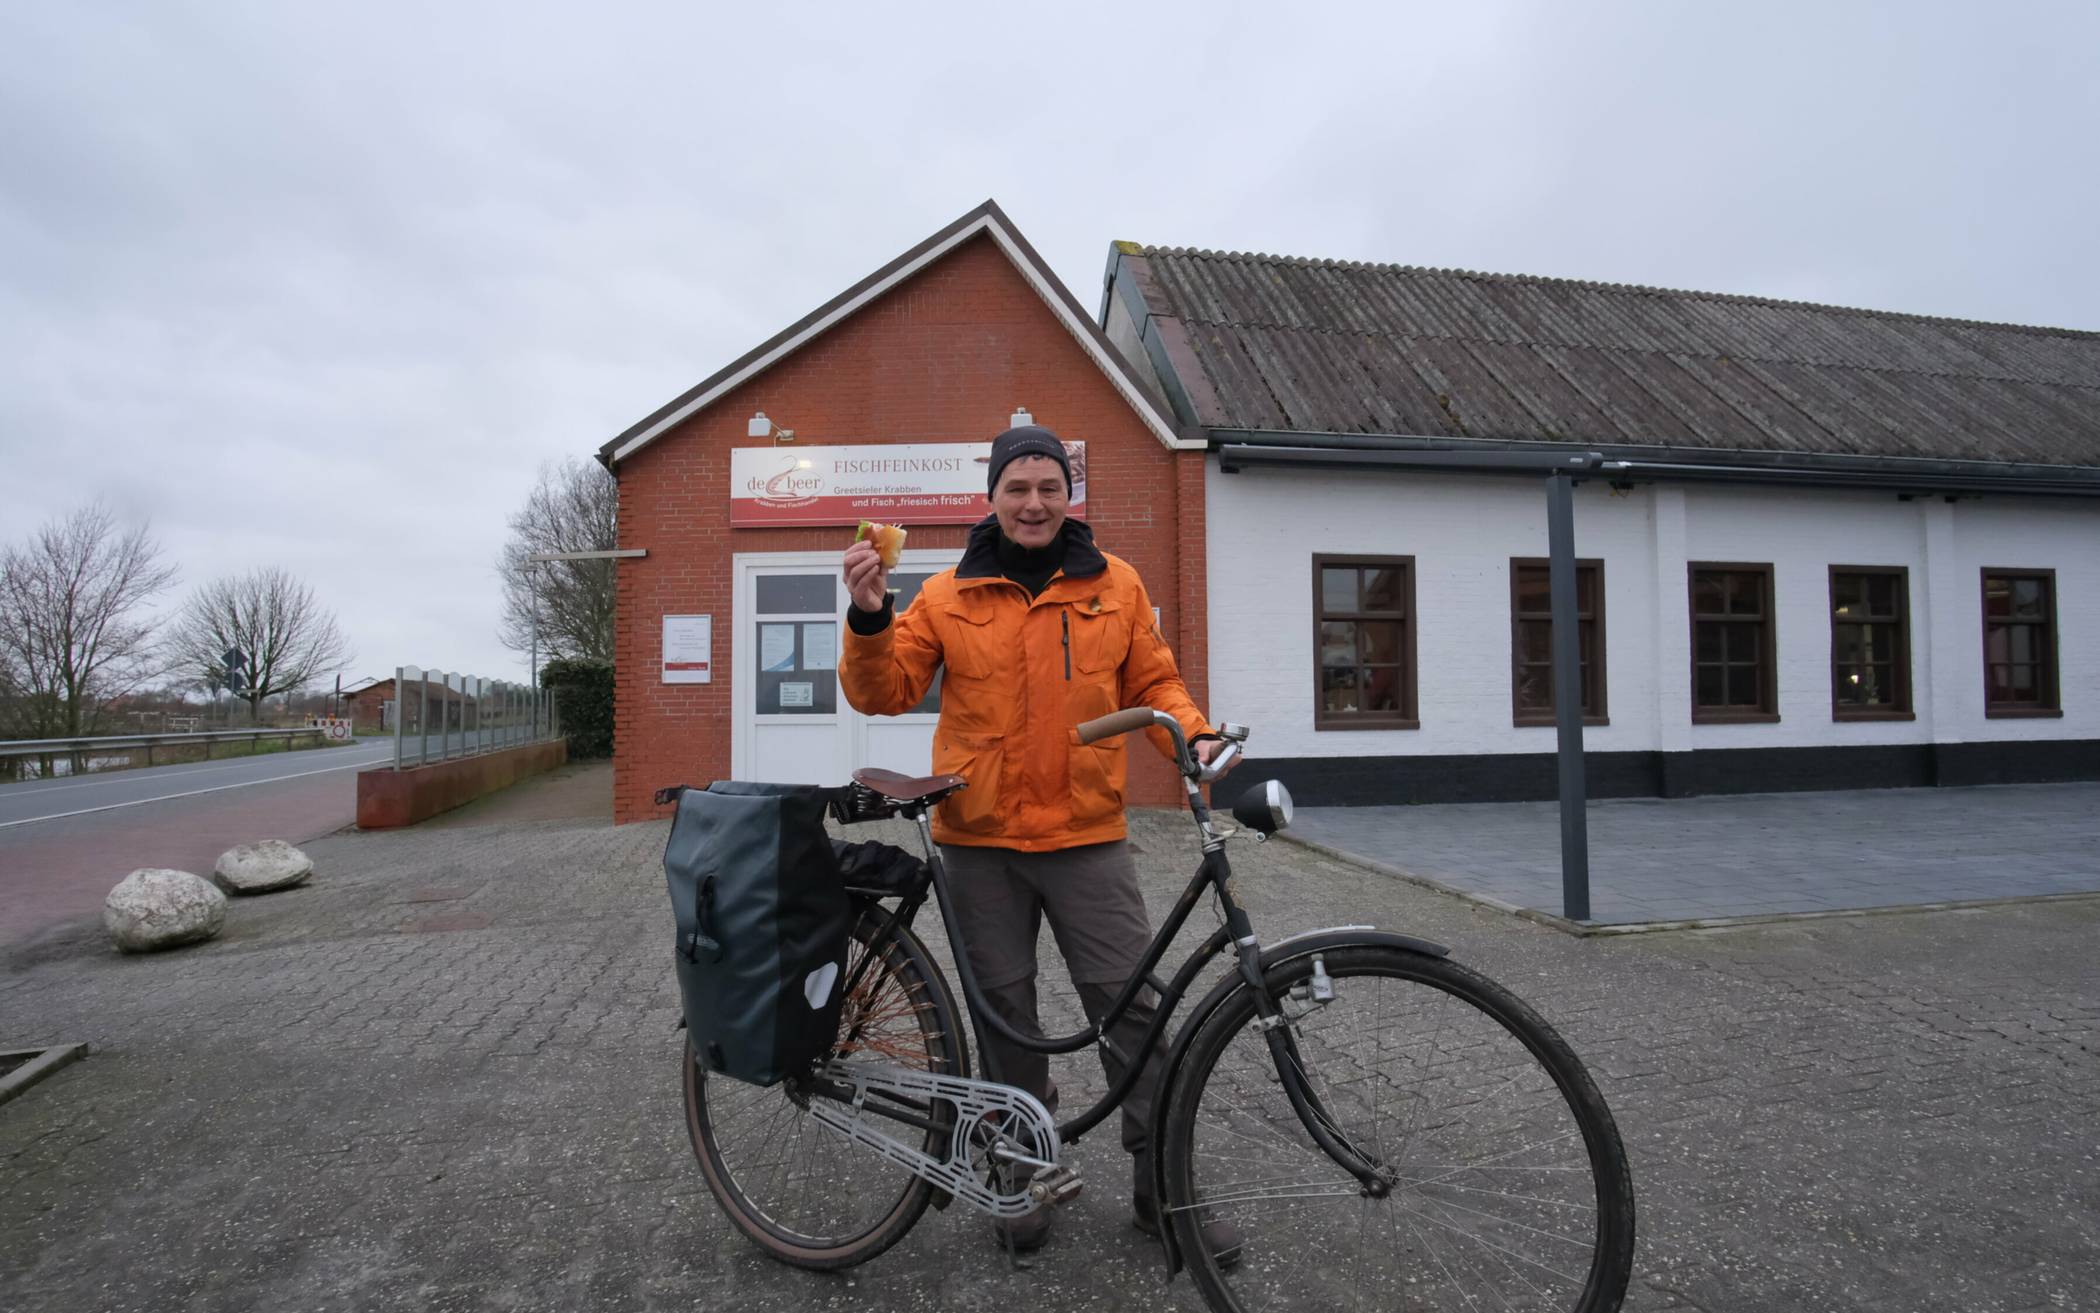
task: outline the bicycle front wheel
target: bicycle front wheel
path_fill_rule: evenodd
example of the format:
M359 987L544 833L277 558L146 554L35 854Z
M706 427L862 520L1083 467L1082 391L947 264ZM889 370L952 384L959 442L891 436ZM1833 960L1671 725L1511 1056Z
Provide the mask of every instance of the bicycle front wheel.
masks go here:
M1249 987L1239 988L1202 1025L1175 1081L1165 1133L1165 1189L1180 1249L1211 1306L1224 1310L1477 1309L1596 1313L1619 1309L1630 1271L1635 1229L1630 1175L1615 1124L1593 1083L1562 1039L1525 1004L1481 975L1443 959L1382 945L1353 945L1295 958L1270 969L1264 987L1289 1019L1292 1059L1335 1136L1379 1166L1390 1188L1378 1198L1316 1144L1284 1091ZM1210 1218L1228 1222L1245 1237L1237 1264L1224 1268L1204 1249L1199 1230Z
M851 1266L880 1254L910 1230L931 1200L932 1184L900 1166L845 1140L810 1114L811 1092L794 1079L764 1089L707 1072L688 1046L682 1062L688 1131L706 1184L727 1215L754 1242L780 1261L821 1271ZM967 1047L947 985L919 940L901 925L883 933L878 926L879 909L869 903L858 918L849 941L847 977L871 958L844 1004L832 1056L840 1061L893 1064L939 1074L968 1075ZM920 1147L937 1156L946 1154L953 1109L936 1106L917 1109L928 1123Z

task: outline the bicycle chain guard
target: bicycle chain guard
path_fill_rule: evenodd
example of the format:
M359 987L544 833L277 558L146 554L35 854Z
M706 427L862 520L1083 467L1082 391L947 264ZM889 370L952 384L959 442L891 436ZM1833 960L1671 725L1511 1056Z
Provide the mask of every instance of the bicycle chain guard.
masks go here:
M984 1132L992 1134L991 1146L1003 1144L1005 1160L1033 1170L1039 1181L1057 1181L1059 1196L1071 1192L1057 1166L1059 1139L1052 1116L1040 1101L1018 1088L981 1080L930 1073L893 1065L832 1060L819 1070L819 1077L854 1090L850 1103L826 1098L811 1099L810 1112L820 1123L928 1180L978 1211L1003 1219L1023 1216L1041 1207L1040 1192L1023 1183L1012 1193L999 1193L986 1184L971 1155L989 1148ZM947 1155L940 1159L877 1128L863 1107L873 1091L951 1107L954 1117Z

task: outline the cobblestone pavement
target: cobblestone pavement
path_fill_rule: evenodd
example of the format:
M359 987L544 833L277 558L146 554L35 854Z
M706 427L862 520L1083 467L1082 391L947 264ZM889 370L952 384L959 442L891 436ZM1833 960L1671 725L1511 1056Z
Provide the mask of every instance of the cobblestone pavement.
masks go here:
M0 1309L66 1310L1198 1308L1188 1281L1163 1285L1155 1249L1128 1225L1121 1150L1098 1134L1077 1149L1092 1186L1059 1216L1058 1233L1030 1271L1008 1271L975 1218L934 1212L891 1253L853 1272L820 1276L775 1265L729 1229L703 1188L681 1125L661 826L559 823L333 836L310 845L319 870L310 887L234 904L223 939L166 956L120 959L89 926L0 951L0 1044L88 1040L95 1052L0 1109ZM2072 902L1582 941L1285 844L1238 851L1242 891L1267 936L1334 922L1371 921L1435 938L1532 1001L1587 1060L1617 1114L1632 1157L1642 1228L1630 1309L1755 1310L2092 1309L2100 1276L2098 903ZM1182 819L1150 813L1137 819L1149 899L1162 911L1194 864ZM1059 1066L1068 1099L1100 1086L1090 1058ZM1053 1021L1074 1018L1069 991L1052 991Z
M1598 801L1589 807L1593 921L1610 923L1655 922L2100 892L2100 783L1852 791ZM1558 915L1562 910L1558 804L1549 802L1301 809L1293 834L1450 887Z

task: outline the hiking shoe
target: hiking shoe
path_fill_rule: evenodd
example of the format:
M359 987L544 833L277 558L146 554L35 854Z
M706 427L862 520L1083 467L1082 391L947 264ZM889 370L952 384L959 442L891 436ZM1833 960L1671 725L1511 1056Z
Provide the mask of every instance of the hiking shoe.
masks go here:
M1237 1227L1204 1209L1199 1215L1200 1233L1205 1245L1221 1268L1231 1268L1240 1261L1244 1248L1244 1239ZM1133 1224L1143 1233L1155 1239L1160 1236L1160 1220L1155 1202L1147 1196L1134 1196L1133 1201Z
M1017 1218L993 1220L992 1227L995 1237L1003 1248L1009 1246L1017 1253L1029 1253L1041 1249L1047 1241L1052 1227L1051 1213L1049 1207L1042 1207L1033 1212Z

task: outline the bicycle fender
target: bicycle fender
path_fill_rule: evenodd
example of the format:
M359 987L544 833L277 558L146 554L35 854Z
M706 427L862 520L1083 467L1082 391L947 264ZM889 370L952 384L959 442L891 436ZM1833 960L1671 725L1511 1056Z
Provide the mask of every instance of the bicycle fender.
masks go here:
M1231 972L1207 993L1175 1034L1158 1089L1149 1128L1153 1198L1164 1209L1164 1133L1167 1110L1173 1101L1171 1093L1195 1035L1233 992L1245 986L1237 972ZM1376 945L1442 959L1450 954L1446 946L1419 938L1357 926L1343 926L1300 932L1263 948L1259 967L1264 979L1273 969L1299 958L1345 946ZM1169 1282L1185 1266L1172 1227L1162 1211L1160 1233Z

